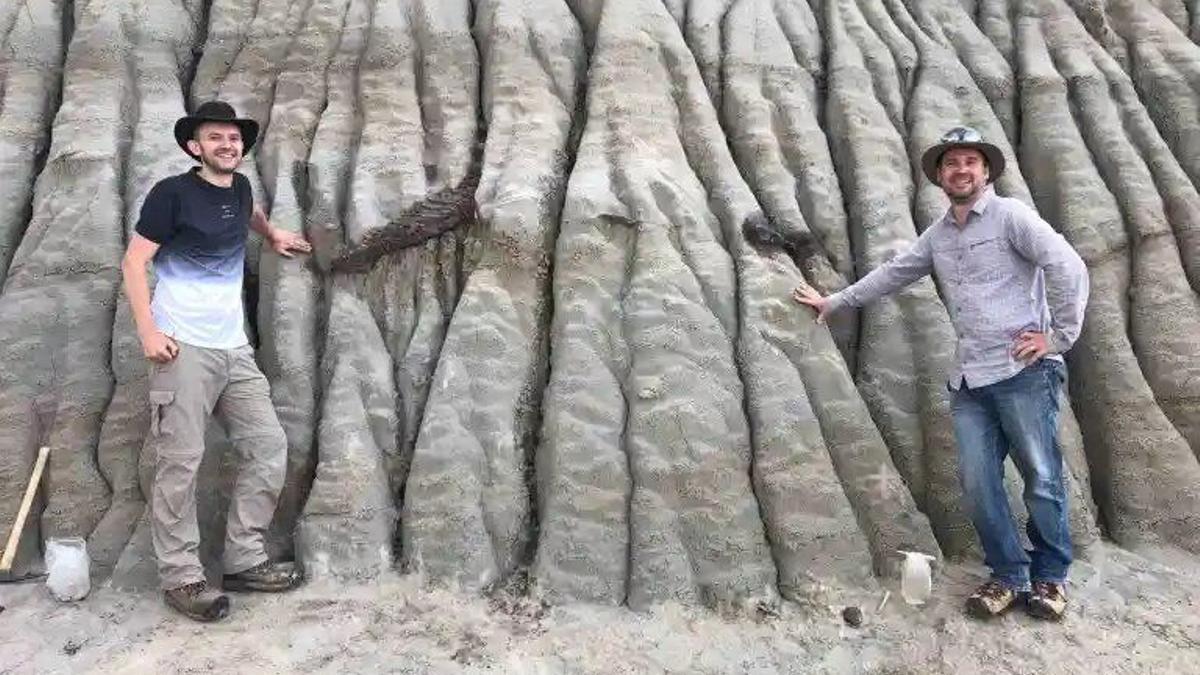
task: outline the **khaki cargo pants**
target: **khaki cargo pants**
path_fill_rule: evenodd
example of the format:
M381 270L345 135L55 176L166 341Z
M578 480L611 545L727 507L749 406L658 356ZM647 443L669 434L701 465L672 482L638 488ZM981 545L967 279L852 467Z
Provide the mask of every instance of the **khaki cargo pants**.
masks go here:
M149 399L152 413L147 447L155 453L155 472L150 502L152 535L162 589L170 589L206 579L198 556L199 538L195 496L197 474L204 452L204 433L210 414L218 414L239 457L239 470L229 507L223 561L225 574L240 572L267 560L263 535L272 519L285 478L287 442L270 399L268 382L255 363L251 346L228 350L208 349L180 343L177 357L168 364L151 363Z

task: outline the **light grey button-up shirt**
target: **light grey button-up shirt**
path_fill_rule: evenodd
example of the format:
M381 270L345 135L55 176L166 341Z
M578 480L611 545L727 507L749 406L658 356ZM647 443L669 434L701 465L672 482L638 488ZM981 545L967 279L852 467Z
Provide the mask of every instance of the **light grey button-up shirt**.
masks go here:
M964 380L969 388L983 387L1015 375L1026 366L1012 355L1018 337L1024 331L1048 332L1051 359L1071 348L1080 333L1089 291L1087 267L1069 243L1030 208L1018 200L995 195L990 185L970 210L965 226L958 226L951 210L922 233L913 246L845 289L829 297L828 313L849 306L858 308L893 292L935 271L957 336L957 366L948 385L956 390Z

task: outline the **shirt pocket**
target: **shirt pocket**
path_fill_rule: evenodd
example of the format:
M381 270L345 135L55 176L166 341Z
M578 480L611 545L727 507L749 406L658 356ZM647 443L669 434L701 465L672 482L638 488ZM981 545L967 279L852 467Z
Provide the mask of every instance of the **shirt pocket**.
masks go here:
M934 244L932 248L932 255L935 273L940 281L945 284L955 284L961 280L961 265L963 254L963 247L946 244Z
M998 236L981 239L967 244L963 252L963 272L969 281L976 283L986 283L998 281L1004 278L1011 267L1009 259L1009 248L1007 240L1003 237Z

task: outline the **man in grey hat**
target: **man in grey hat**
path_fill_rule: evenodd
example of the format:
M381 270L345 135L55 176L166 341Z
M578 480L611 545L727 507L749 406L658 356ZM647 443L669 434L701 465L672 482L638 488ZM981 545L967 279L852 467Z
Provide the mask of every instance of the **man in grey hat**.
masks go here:
M302 236L273 227L253 198L248 179L236 171L258 137L258 124L237 116L229 104L212 100L175 123L176 141L200 166L158 182L148 193L122 263L125 286L144 353L150 364L150 426L147 449L156 458L153 486L149 500L153 543L166 604L194 619L211 622L228 614L228 597L207 585L198 556L199 536L196 509L196 476L204 451L204 430L213 411L222 420L241 463L228 512L223 561L225 590L282 591L295 587L300 575L291 564L269 561L262 536L271 521L284 480L287 443L271 402L268 383L256 364L243 325L242 282L248 228L256 230L276 253L287 257L312 250ZM152 302L146 268L153 260L157 282Z
M1064 585L1072 556L1062 458L1056 435L1060 388L1065 381L1063 356L1080 334L1089 289L1087 267L1065 239L1021 201L996 195L991 185L1004 171L1004 154L971 128L959 127L949 130L922 158L923 173L943 190L951 202L946 214L920 234L915 244L844 290L825 298L809 287L796 289L794 299L817 310L819 321L845 307L862 307L935 271L957 335L957 364L949 382L962 488L992 577L967 599L967 612L984 619L1004 613L1025 594L1029 613L1040 618L1060 620L1067 606ZM1003 462L1010 453L1023 478L1031 551L1023 550L1005 493Z

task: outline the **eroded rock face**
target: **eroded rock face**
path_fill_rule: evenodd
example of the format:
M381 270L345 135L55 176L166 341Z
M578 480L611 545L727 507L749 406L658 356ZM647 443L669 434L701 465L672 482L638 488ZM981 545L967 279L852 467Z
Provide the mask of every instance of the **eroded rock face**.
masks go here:
M0 233L0 538L6 537L38 445L54 447L45 492L17 556L16 577L38 571L40 538L87 535L98 573L128 587L154 583L142 514L151 458L144 457L146 371L119 281L119 259L143 197L156 179L189 166L169 133L174 120L197 102L219 96L263 123L262 141L243 167L276 226L306 233L316 252L291 261L254 249L248 262L248 319L289 445L288 480L269 542L274 555L297 557L313 576L369 577L393 565L474 590L526 578L543 598L643 606L665 600L711 604L800 596L824 579L866 584L892 567L896 548L967 557L978 547L962 506L944 377L954 356L953 331L934 278L824 327L788 298L801 282L832 293L889 260L946 208L943 195L916 170L918 156L947 127L967 123L997 141L1011 160L998 190L1033 205L1078 248L1092 272L1093 296L1082 338L1069 356L1070 386L1061 429L1077 548L1084 554L1102 530L1123 546L1200 551L1200 209L1195 86L1200 64L1192 2L1055 0L130 0L21 3L0 1L0 163L5 167ZM380 241L427 197L474 188L474 210L457 213L456 226L343 269L333 261ZM206 560L216 560L232 463L216 425L200 481Z

